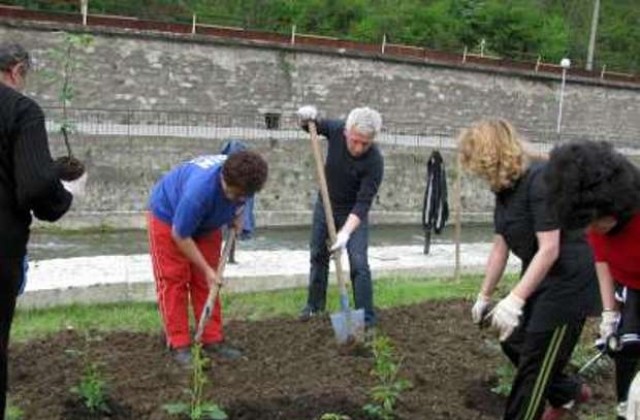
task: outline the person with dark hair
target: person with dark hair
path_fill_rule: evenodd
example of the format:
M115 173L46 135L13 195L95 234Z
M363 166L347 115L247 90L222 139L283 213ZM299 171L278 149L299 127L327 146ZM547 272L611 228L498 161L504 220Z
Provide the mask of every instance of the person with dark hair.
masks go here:
M59 179L57 170L49 150L44 114L36 102L22 93L31 66L28 52L18 44L0 43L0 419L4 419L6 402L8 351L10 332L17 296L25 281L24 266L32 214L38 219L54 222L67 212L72 202L72 193L64 188L73 190L74 182L64 186Z
M383 157L374 140L382 129L382 118L377 111L367 107L357 108L351 110L346 120L324 119L318 118L317 108L308 105L300 108L297 113L302 128L308 130L309 121L315 121L318 133L326 137L328 145L325 169L328 190L334 219L338 230L336 241L329 247L327 243L329 235L323 204L319 193L314 207L310 245L310 270L307 302L300 312L299 319L304 322L325 311L330 257L332 252L346 250L349 258L350 272L356 309L364 309L365 325L369 337L374 332L372 328L376 323L376 315L374 309L372 279L368 259L368 245L369 239L368 216L370 207L382 181L384 168Z
M604 142L581 141L568 143L557 147L552 151L547 176L550 199L563 225L576 228L588 226L587 233L595 255L595 264L603 306L600 327L600 336L605 342L614 334L622 344L620 351L612 352L615 363L618 419L625 417L629 388L637 369L640 354L640 170L609 144Z
M473 322L481 325L487 320L497 330L503 351L517 369L504 413L504 420L561 419L575 403L583 403L591 397L591 390L586 384L564 372L580 336L586 318L597 304L597 290L591 250L582 232L561 230L558 222L548 208L545 182L543 177L546 171L545 156L532 152L529 145L521 140L513 126L505 120L479 121L461 133L458 148L460 163L464 169L486 181L495 195L494 224L495 232L492 249L488 258L484 280L471 312ZM522 261L521 277L507 295L490 310L491 297L503 275L510 251ZM551 404L545 410L546 400Z
M165 332L166 344L179 364L188 368L191 363L188 302L190 301L197 324L212 284L222 284L216 273L219 261L222 238L221 228L230 223L237 232L241 229L242 213L245 202L264 187L268 173L268 164L257 152L245 150L229 155L213 155L201 156L180 165L172 170L156 183L151 194L148 216L149 240L159 308ZM224 343L222 327L221 303L218 297L212 319L204 329L202 340L203 350L231 359L241 357L240 351Z

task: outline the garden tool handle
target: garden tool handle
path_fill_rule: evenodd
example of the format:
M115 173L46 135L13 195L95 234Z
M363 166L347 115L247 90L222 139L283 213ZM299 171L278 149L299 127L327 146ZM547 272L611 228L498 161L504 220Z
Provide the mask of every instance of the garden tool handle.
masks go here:
M216 283L212 285L211 284L208 296L202 311L198 324L194 340L198 344L201 340L205 325L209 320L213 311L216 299L219 293L221 285ZM232 248L237 236L235 229L230 228L217 269L217 274L218 282L222 282L224 270Z
M336 242L337 233L329 195L325 172L322 160L322 154L317 132L317 127L315 121L309 121L308 128L311 138L312 149L316 166L316 170L324 209L326 223L328 228L329 238L332 243ZM341 257L341 251L333 253L333 258L335 262L337 280L341 296L342 296L346 295L346 288L342 272ZM348 309L348 301L345 303L341 297L341 305L343 310Z

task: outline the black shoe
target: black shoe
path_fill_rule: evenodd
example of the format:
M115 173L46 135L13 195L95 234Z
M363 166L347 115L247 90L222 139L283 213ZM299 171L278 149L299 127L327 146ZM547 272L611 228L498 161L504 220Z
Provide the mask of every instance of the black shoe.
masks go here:
M211 343L203 345L203 349L205 353L211 357L218 357L229 360L236 360L242 357L243 353L238 349L222 342L218 343Z
M314 309L308 305L302 309L302 310L299 315L298 319L303 322L308 322L311 318L315 317L320 316L325 312L323 311Z
M182 347L180 348L172 349L171 351L174 361L179 365L184 368L192 368L192 359L190 347Z

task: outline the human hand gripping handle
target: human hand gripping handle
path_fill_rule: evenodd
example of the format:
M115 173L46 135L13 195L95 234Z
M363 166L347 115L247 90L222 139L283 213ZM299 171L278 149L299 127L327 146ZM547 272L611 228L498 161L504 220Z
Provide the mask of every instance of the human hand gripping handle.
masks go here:
M491 326L499 331L499 340L504 341L511 335L519 323L519 319L522 314L522 309L526 302L512 291L508 296L502 299L486 317L491 317Z
M616 310L604 310L601 315L601 320L599 328L600 337L605 340L614 335L617 331L617 327L620 320L620 313Z
M318 116L318 112L316 107L311 105L306 105L299 108L296 113L301 122L306 122L311 120L315 121L316 120Z
M476 324L481 325L483 320L486 315L491 301L490 297L481 292L477 296L476 300L471 310L471 314L473 323Z
M338 232L336 236L336 240L335 241L331 247L330 249L331 253L339 251L341 252L346 249L346 247L350 238L350 232L347 231L343 229Z

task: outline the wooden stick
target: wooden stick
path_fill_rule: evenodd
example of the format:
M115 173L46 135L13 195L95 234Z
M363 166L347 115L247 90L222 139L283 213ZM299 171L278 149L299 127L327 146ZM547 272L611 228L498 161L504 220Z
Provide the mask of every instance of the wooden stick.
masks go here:
M216 283L211 286L205 305L203 308L198 324L194 340L196 343L200 343L205 327L213 312L214 306L220 291L220 285ZM224 270L232 248L236 240L236 231L231 227L229 231L217 269L217 273L218 281L222 282Z
M456 149L456 172L454 193L456 209L455 218L455 261L454 278L456 281L460 280L461 264L460 258L461 236L461 215L462 211L461 188L461 174L462 170L461 166L461 162Z
M308 126L311 137L312 148L316 165L316 168L324 210L330 241L335 244L337 234L327 184L323 163L322 154L315 121L310 121ZM348 301L344 304L343 297L346 296L346 287L342 271L341 256L341 252L337 252L333 257L336 269L336 275L339 289L341 296L341 305L346 307L340 308L344 311L348 311Z

